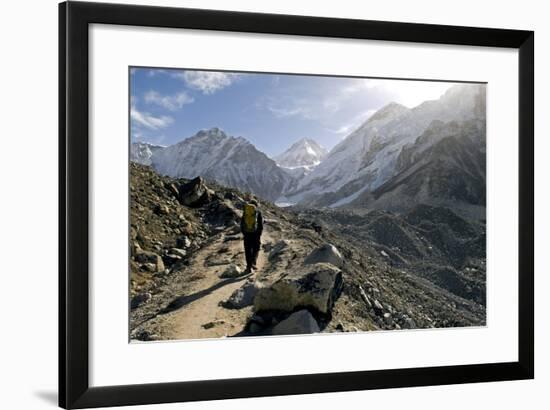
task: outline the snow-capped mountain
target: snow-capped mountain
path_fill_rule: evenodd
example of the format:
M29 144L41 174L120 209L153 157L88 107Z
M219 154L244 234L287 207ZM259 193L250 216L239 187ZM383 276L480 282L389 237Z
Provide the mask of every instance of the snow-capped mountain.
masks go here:
M304 176L291 191L285 192L284 201L321 206L340 206L352 202L364 192L373 191L400 172L398 160L401 151L406 147L414 144L417 138L436 120L445 123L452 121L460 122L478 118L484 122L485 85L473 84L462 84L451 87L439 100L426 101L413 109L394 103L385 106L373 115L362 125L331 150L322 162L310 173ZM426 148L437 142L440 138L436 135L426 143Z
M323 158L327 155L328 151L312 139L303 138L296 142L284 152L273 158L279 166L287 168L308 167L313 167L319 164Z
M486 193L486 142L485 121L477 119L460 122L453 121L446 123L439 121L432 122L428 128L414 143L402 149L397 160L396 174L373 191L363 193L348 206L355 207L363 207L395 211L402 211L419 204L424 204L450 207L473 218L485 219Z
M278 167L274 161L258 150L248 141L241 137L234 137L226 135L220 128L214 128L207 130L202 130L193 136L185 139L160 151L155 152L151 158L152 166L160 173L174 177L193 178L199 176L212 180L220 184L235 188L245 192L250 192L268 200L274 200L279 197L291 178L288 174Z
M138 163L144 165L151 165L151 156L156 152L164 148L163 146L157 145L152 144L144 142L133 142L130 147L130 161Z

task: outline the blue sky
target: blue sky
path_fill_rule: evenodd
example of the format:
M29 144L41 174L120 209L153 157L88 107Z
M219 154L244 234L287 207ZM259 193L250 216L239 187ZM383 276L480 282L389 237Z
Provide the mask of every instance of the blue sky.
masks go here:
M219 127L231 136L241 136L249 140L260 150L271 156L277 155L301 138L312 138L329 150L341 141L378 109L391 102L397 102L412 108L426 100L439 98L452 84L440 82L347 78L339 77L244 73L142 68L131 68L130 73L130 120L132 142L141 141L164 145L171 145L193 135L201 129Z

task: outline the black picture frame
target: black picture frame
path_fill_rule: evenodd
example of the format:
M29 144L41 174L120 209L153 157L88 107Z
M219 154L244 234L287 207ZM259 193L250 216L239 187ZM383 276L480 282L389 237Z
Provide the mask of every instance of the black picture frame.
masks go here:
M81 408L298 394L526 379L534 378L534 32L527 31L372 21L160 7L74 2L59 3L59 406L66 408ZM89 236L88 77L89 62L88 26L93 23L238 32L329 37L508 48L519 50L519 263L518 267L519 295L518 361L514 362L301 375L100 387L89 387L89 304L88 289Z

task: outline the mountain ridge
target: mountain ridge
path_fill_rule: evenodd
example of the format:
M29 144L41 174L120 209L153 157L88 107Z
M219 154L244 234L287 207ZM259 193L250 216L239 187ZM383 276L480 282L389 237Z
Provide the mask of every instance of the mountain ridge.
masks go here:
M276 163L243 137L237 137L229 136L219 128L215 127L210 129L200 131L194 135L153 154L150 161L153 168L162 174L179 178L193 178L200 176L246 192L254 193L268 200L274 200L281 195L284 188L291 178L288 174L278 167Z
M452 87L438 100L427 101L412 109L393 103L387 105L377 112L341 142L332 149L322 162L299 182L293 191L285 193L285 199L292 203L315 204L322 206L341 206L352 201L364 191L373 191L397 173L397 160L402 149L415 141L430 125L435 119L444 123L454 121L461 122L473 119L485 120L483 112L480 108L485 99L485 88L481 85L466 84Z

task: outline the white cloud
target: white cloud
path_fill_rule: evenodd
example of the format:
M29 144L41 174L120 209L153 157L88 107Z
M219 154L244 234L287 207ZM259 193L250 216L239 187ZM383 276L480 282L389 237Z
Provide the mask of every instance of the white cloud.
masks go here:
M312 101L306 98L291 97L287 95L283 96L274 96L271 95L267 96L263 96L258 99L255 104L256 108L262 110L266 110L277 118L299 117L305 119L312 119L316 118Z
M346 81L347 85L328 96L323 101L323 108L328 111L333 113L338 111L345 106L345 103L354 96L363 91L367 91L377 86L378 84L376 80L368 79L348 79Z
M207 95L212 94L232 84L238 76L238 74L232 73L197 71L186 71L182 72L174 73L174 77L181 79L190 87L198 90Z
M165 108L171 111L175 111L182 108L183 105L193 103L194 99L185 92L181 92L171 96L164 96L160 94L156 91L151 90L144 95L144 101L149 104L156 104Z
M426 101L440 98L454 83L427 81L403 81L395 80L393 81L387 81L382 86L388 94L393 96L393 101L412 108Z
M306 110L302 107L279 107L268 105L266 108L278 118L284 118L296 116L301 116L307 119L308 115Z
M167 70L163 69L148 69L147 74L150 77L154 77L157 75L162 74L166 74L167 72Z
M168 116L161 116L157 117L148 113L139 111L135 106L131 106L130 115L132 121L134 121L136 125L142 126L149 129L156 130L167 127L174 122L173 118Z

